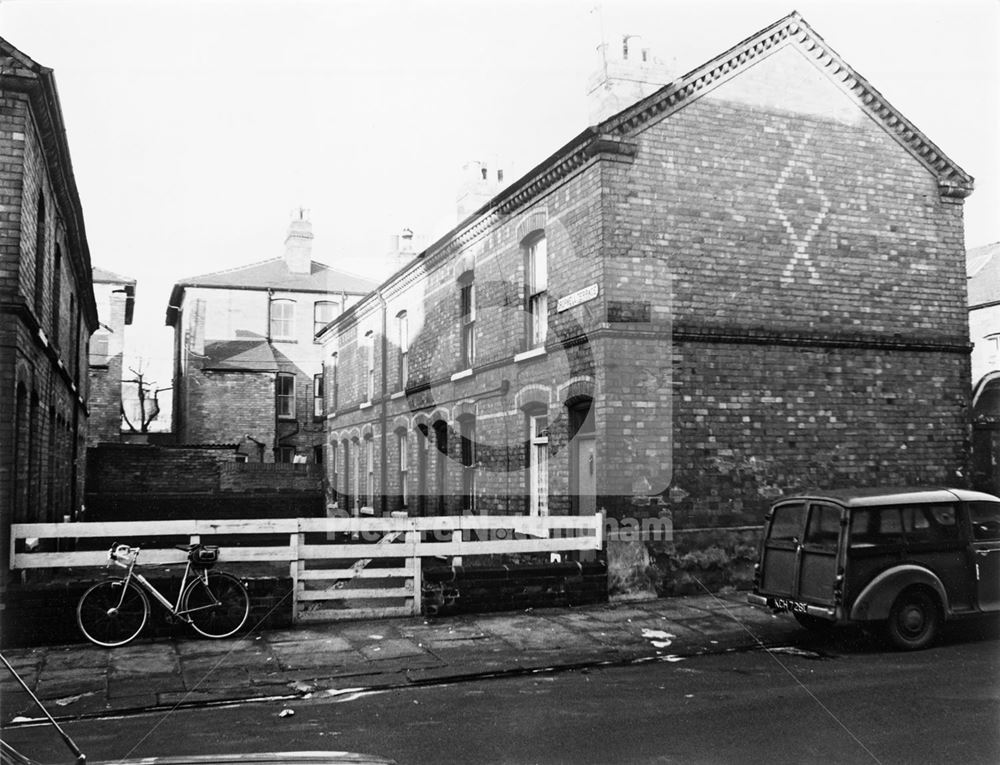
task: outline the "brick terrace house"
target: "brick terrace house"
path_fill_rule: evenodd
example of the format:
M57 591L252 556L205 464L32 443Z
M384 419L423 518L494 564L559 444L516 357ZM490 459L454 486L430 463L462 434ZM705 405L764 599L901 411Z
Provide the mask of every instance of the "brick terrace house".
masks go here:
M967 254L969 321L972 342L973 430L973 479L979 489L1000 493L1000 242L968 250Z
M505 189L338 319L321 335L327 355L329 497L356 512L588 513L603 508L611 520L607 554L611 592L645 588L668 593L687 566L748 567L762 515L774 496L806 487L954 481L965 460L969 395L969 345L965 301L962 203L974 182L833 51L795 12L577 136ZM673 539L653 522L639 541L631 531L652 519L673 522Z
M91 337L89 359L90 406L91 412L87 446L93 446L101 442L114 442L120 440L121 428L123 358L125 327L132 324L135 297L136 281L95 266L92 272L95 297L98 311L99 327Z
M0 206L0 250L3 256L0 268L0 379L6 392L0 399L0 584L5 591L9 575L9 531L11 522L44 522L76 517L82 495L88 418L87 359L88 338L98 325L87 239L63 121L52 70L39 64L0 38L0 165L4 174Z
M290 224L284 256L247 266L185 279L173 286L165 321L175 329L173 427L178 444L236 444L242 460L265 462L317 461L323 442L323 418L316 402L322 394L321 348L314 340L315 332L373 288L372 282L311 260L312 230L302 210Z

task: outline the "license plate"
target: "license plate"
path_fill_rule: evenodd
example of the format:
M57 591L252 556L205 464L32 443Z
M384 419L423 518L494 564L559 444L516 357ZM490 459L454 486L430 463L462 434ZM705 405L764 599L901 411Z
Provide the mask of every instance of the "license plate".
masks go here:
M779 611L784 611L804 613L808 612L806 604L783 598L772 598L773 607Z

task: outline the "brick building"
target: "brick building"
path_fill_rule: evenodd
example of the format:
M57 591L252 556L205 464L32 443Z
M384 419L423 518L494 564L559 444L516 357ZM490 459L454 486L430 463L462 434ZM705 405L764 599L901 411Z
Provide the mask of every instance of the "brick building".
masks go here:
M971 360L972 374L973 452L973 480L977 488L996 493L1000 491L1000 242L968 250L967 256L969 325L973 348Z
M715 567L733 582L749 567L762 514L774 496L809 485L953 482L965 459L969 394L969 349L965 305L962 202L973 182L794 13L577 136L497 195L333 323L322 335L327 357L329 497L354 511L588 513L602 507L611 518L607 553L611 592L647 589L671 593L684 573Z
M174 284L165 319L175 330L174 363L173 430L179 444L236 444L242 460L274 462L315 461L323 442L323 419L316 402L322 391L321 347L314 341L315 332L373 288L374 283L311 260L312 229L302 210L290 225L283 256L248 266L193 277Z
M99 443L119 441L121 431L123 361L125 326L132 324L136 284L135 280L95 266L92 272L94 293L98 311L99 327L90 338L89 365L90 407L91 412L87 445L93 446Z
M9 531L11 522L56 521L76 517L82 497L88 416L87 366L88 338L98 325L86 234L52 70L39 64L0 38L0 164L3 174L0 208L0 315L0 377L5 393L0 399L0 584L5 591L9 575Z

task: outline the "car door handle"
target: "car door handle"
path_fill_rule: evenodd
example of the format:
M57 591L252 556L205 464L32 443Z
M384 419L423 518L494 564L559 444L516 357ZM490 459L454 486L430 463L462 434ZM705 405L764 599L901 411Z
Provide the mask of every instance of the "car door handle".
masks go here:
M996 548L992 548L983 550L975 550L976 555L984 557L994 553L1000 552L1000 547Z

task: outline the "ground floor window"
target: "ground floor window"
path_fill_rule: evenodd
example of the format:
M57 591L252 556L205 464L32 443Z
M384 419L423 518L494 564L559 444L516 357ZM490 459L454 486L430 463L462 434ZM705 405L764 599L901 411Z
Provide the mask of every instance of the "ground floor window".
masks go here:
M549 440L548 417L546 413L534 413L528 415L528 461L529 483L529 512L533 515L548 515L548 459L549 455L548 446Z

